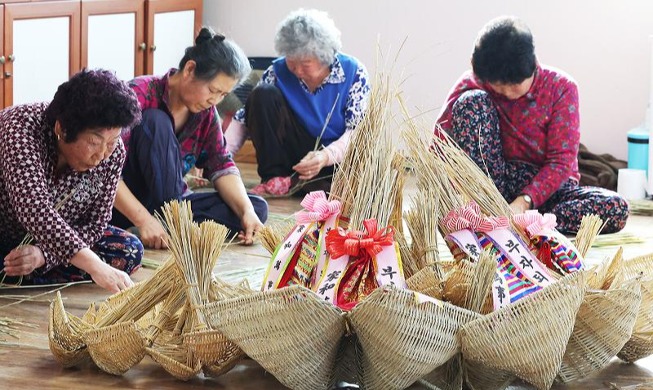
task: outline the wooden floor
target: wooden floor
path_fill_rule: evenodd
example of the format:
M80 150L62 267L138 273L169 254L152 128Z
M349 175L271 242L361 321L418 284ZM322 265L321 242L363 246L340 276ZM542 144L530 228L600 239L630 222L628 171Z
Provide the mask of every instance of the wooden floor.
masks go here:
M155 363L148 356L123 376L112 376L91 365L64 370L54 360L48 348L47 329L47 317L49 302L52 298L51 288L40 289L0 290L0 317L14 318L36 325L33 329L25 328L21 331L19 340L7 339L8 343L0 344L0 389L69 389L73 388L100 389L144 388L151 389L181 389L204 388L244 390L251 389L285 389L280 383L252 360L245 360L224 376L217 378L198 377L188 382L177 381ZM628 365L615 360L606 369L582 381L566 385L554 385L553 389L631 389L635 384L652 383L647 387L635 387L639 389L653 389L653 357ZM222 278L233 282L248 276L254 288L260 285L267 262L265 250L259 245L248 247L232 245L225 250L215 271ZM61 291L66 309L76 315L81 315L88 307L91 302L103 301L108 295L95 285L88 284L69 287ZM625 247L626 258L653 251L653 217L632 217L625 230L646 241L638 244L630 244ZM299 210L299 199L274 199L269 201L272 219L284 218ZM617 247L591 249L589 258L599 261L615 252ZM256 184L255 172L251 165L244 165L241 169L248 185ZM146 258L161 261L167 257L167 251L146 251ZM142 269L133 276L136 281L148 278L152 273L152 269ZM16 302L17 295L28 295L32 297L31 301L5 306ZM528 384L516 383L509 389L533 389ZM419 385L413 385L410 389L424 389ZM410 185L406 190L409 195L412 191Z

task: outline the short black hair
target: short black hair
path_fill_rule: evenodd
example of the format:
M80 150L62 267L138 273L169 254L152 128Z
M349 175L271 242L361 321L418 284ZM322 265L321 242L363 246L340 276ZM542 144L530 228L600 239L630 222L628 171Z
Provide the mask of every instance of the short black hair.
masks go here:
M494 19L487 23L478 34L474 47L472 58L472 66L475 76L483 82L510 84L518 84L533 75L536 67L536 60L532 35L525 23L513 16L503 16Z
M121 128L129 127L141 120L141 113L136 95L126 83L118 79L114 72L101 69L89 70L83 69L58 87L53 99L45 111L45 121L52 128L57 120L65 131L64 142L74 142L80 133L88 129Z
M194 76L199 79L205 81L211 81L217 74L222 73L234 79L239 83L247 77L251 71L251 66L247 57L238 45L221 34L217 34L209 27L204 26L200 31L195 40L195 45L186 48L185 53L179 64L179 70L183 69L185 65L189 60L193 60L196 64L194 72Z

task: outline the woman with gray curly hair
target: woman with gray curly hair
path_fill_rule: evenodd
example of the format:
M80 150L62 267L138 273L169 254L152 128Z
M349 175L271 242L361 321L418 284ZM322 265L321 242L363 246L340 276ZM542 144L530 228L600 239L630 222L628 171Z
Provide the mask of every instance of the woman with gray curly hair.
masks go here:
M279 25L275 39L275 49L280 55L265 72L260 83L251 93L244 108L236 113L226 132L227 147L233 154L238 151L249 134L256 150L259 174L262 182L250 191L262 195L284 195L301 180L304 184L300 193L316 190L329 190L333 173L334 165L341 162L353 131L364 115L370 91L367 72L363 64L355 58L341 52L340 32L325 11L300 9L290 13ZM320 150L314 150L319 140Z

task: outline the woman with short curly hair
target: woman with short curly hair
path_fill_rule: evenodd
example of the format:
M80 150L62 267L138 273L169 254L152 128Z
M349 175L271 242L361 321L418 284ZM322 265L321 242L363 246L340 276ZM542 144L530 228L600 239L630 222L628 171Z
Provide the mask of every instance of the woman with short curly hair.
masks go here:
M226 132L228 149L234 154L238 151L249 134L255 147L261 183L251 191L264 195L281 195L286 193L302 179L306 183L299 193L315 190L329 190L332 179L334 165L341 162L353 131L364 115L370 91L367 72L362 63L355 58L341 52L340 32L331 18L324 11L299 9L289 14L279 26L275 38L275 50L281 55L264 73L260 84L252 91L244 108L236 113ZM314 151L317 141L322 149Z
M50 103L36 103L14 106L0 112L0 153L3 157L0 167L0 265L6 283L9 279L38 284L66 282L90 279L111 292L117 292L134 284L128 275L139 268L143 251L142 243L134 236L120 229L108 225L117 185L125 157L125 151L120 137L122 128L132 124L141 118L135 94L111 72L104 70L83 70L61 85Z

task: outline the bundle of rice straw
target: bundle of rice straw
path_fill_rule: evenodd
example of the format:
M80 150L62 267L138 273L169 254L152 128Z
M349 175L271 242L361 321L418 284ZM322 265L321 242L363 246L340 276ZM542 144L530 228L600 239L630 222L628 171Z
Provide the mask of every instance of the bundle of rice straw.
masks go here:
M605 225L598 215L586 215L582 218L580 227L576 235L575 245L581 257L585 258L590 248Z
M412 240L412 244L411 248L412 254L411 258L415 260L414 264L408 261L403 262L407 269L412 270L411 275L416 273L428 266L433 265L433 270L439 279L443 280L443 274L439 264L438 242L437 235L438 233L437 224L441 217L438 207L437 200L439 195L430 189L419 190L417 196L413 198L412 207L404 215Z
M56 358L66 367L78 364L90 356L98 367L107 372L117 375L124 373L148 354L174 376L184 380L190 379L203 369L207 375L218 375L230 369L242 356L242 351L206 322L203 306L213 301L248 293L250 289L246 284L239 286L230 286L215 279L212 272L223 246L227 232L227 228L208 221L198 225L194 223L190 204L173 202L164 207L165 225L169 233L168 242L174 256L157 269L152 277L110 297L96 309L93 304L81 320L65 312L59 295L52 304L50 322L50 347Z

